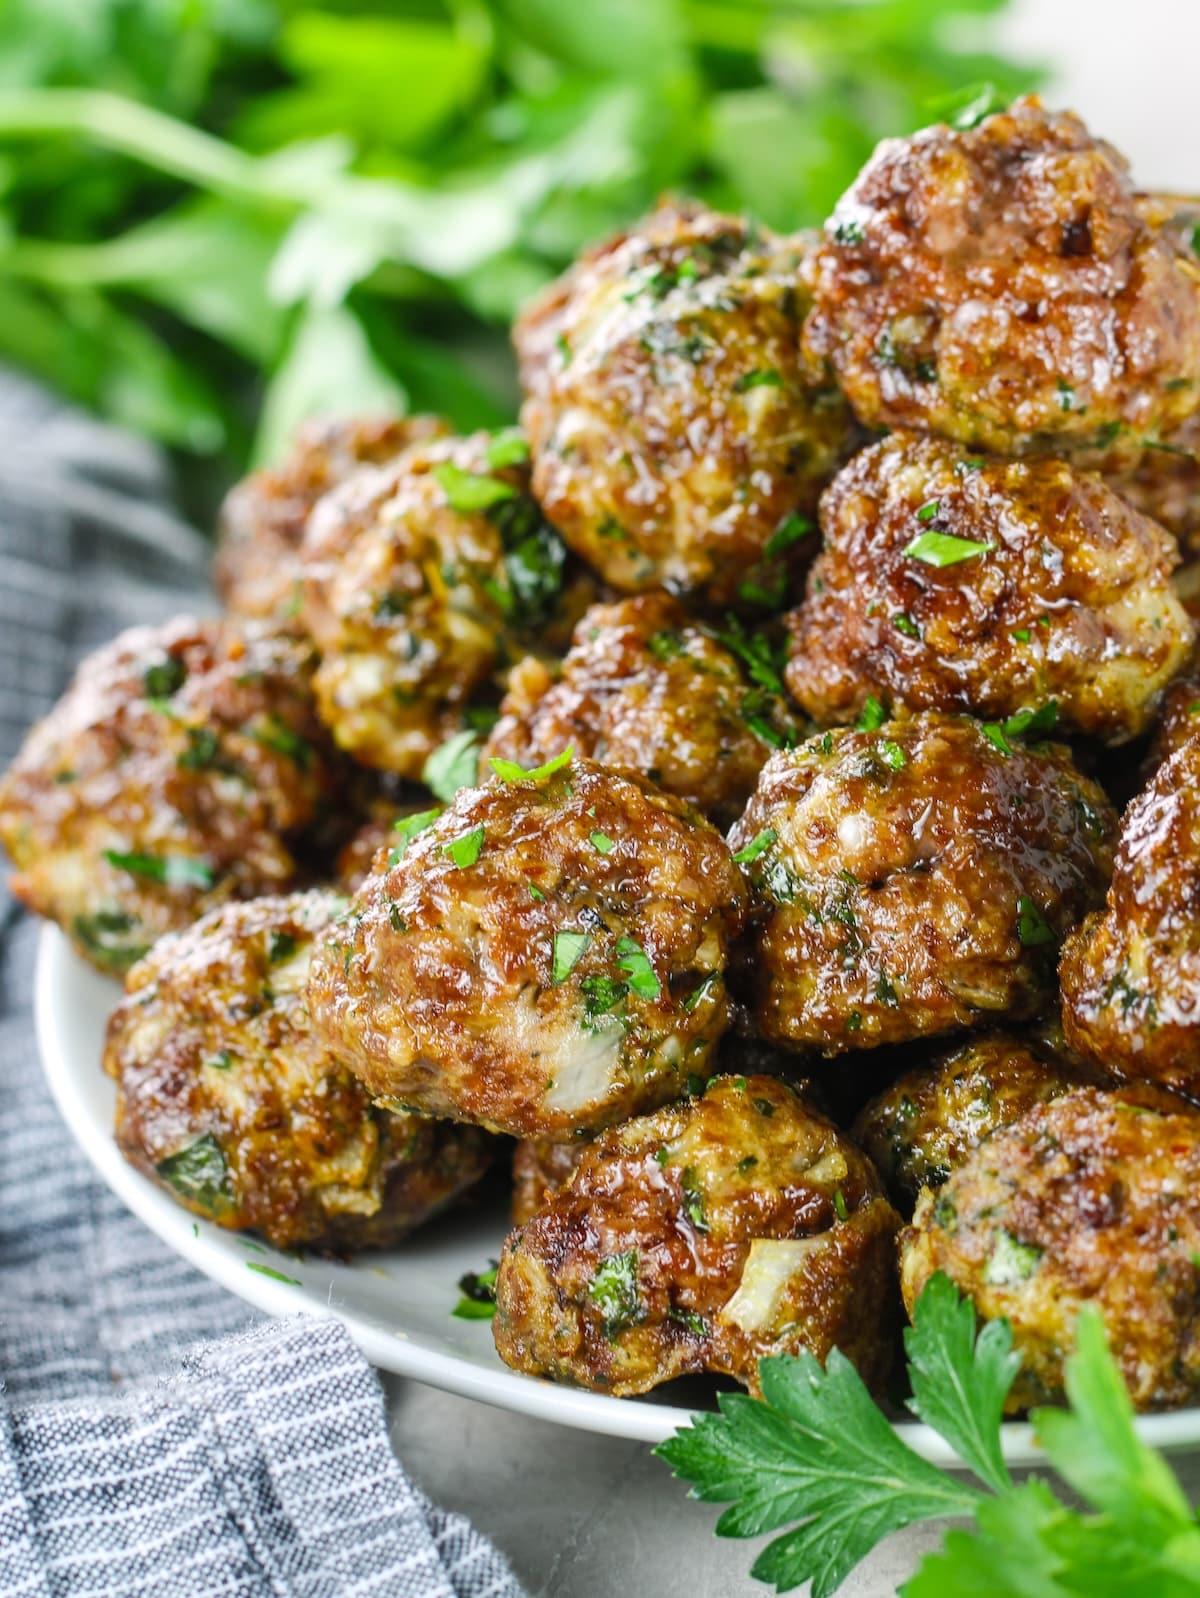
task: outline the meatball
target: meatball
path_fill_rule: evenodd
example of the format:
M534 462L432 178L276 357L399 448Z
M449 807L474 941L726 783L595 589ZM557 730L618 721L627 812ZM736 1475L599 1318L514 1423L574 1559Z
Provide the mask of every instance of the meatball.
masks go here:
M770 751L796 742L796 728L779 695L751 680L737 654L713 630L691 620L678 602L663 593L591 608L577 626L572 647L557 669L529 658L513 671L499 720L484 749L484 757L496 756L535 766L569 746L578 754L644 773L667 792L677 795L725 828L741 814ZM733 643L745 653L744 634L736 634ZM774 687L783 688L770 666L766 669Z
M1109 1343L1137 1410L1161 1409L1195 1401L1200 1391L1200 1295L1197 1291L1200 1235L1200 1113L1150 1087L1112 1091L1086 1086L1034 1108L973 1150L940 1190L926 1189L918 1202L912 1225L901 1234L901 1279L905 1301L910 1310L929 1277L940 1270L973 1299L980 1319L1008 1318L1022 1366L1006 1406L1012 1411L1063 1397L1063 1361L1073 1347L1078 1310L1087 1303L1102 1311Z
M769 1077L720 1077L700 1096L608 1131L585 1152L571 1181L507 1239L497 1275L496 1346L504 1362L528 1373L624 1396L644 1392L676 1376L708 1370L725 1374L758 1391L758 1360L769 1355L809 1351L822 1361L837 1346L876 1389L885 1381L891 1361L897 1216L883 1196L871 1163L825 1119L783 1084Z
M1060 969L1064 1032L1070 1045L1120 1078L1150 1079L1200 1098L1200 736L1193 735L1170 756L1124 814L1107 908L1090 916L1064 946Z
M329 820L342 771L314 711L311 686L315 660L310 646L256 621L178 619L161 626L131 629L84 661L62 700L31 733L0 786L0 835L17 867L11 889L29 908L58 922L83 954L103 970L124 970L162 934L185 926L215 903L290 889L304 876L297 851Z
M1196 409L1200 380L1200 263L1132 190L1126 161L1071 114L1048 113L1036 98L1027 98L969 128L933 126L904 139L884 140L836 209L810 267L814 307L804 330L808 353L831 362L858 418L868 426L910 427L1015 455L1053 445L1098 460L1138 459L1147 437L1164 437Z
M809 303L798 276L802 242L767 235L739 219L667 203L636 227L593 250L527 308L513 331L527 398L521 413L534 455L534 492L570 546L621 591L667 590L700 593L712 602L778 606L813 545L809 514L852 437L849 413L824 364L801 354L799 329Z
M1053 998L1056 949L1065 932L1101 899L1109 877L1115 818L1101 790L1072 767L1065 750L1051 745L1035 752L1016 741L1002 750L968 719L925 713L876 729L831 731L768 761L753 799L730 839L759 893L760 910L744 963L756 1024L768 1039L833 1055L990 1021L1030 1017Z
M256 1230L278 1247L307 1246L338 1251L390 1246L476 1181L489 1163L487 1134L374 1107L361 1083L319 1041L310 1022L305 985L314 942L346 908L344 898L318 890L217 907L184 932L165 937L129 974L125 996L109 1018L104 1065L117 1082L116 1139L129 1161L168 1187L186 1207L229 1228Z
M999 1128L1010 1125L1032 1107L1080 1086L1084 1078L1065 1063L1044 1056L1018 1037L995 1034L967 1040L934 1063L907 1072L867 1104L857 1117L850 1134L876 1165L898 1210L909 1216L923 1187L940 1187L978 1144Z
M287 616L299 604L298 552L308 518L317 501L365 464L378 465L392 459L412 443L446 433L447 425L431 415L407 418L367 417L324 419L308 423L298 432L290 456L278 466L257 471L238 483L225 498L220 514L213 580L227 608L237 613L262 617Z
M335 876L338 887L348 894L356 892L368 876L381 849L386 845L395 847L403 840L397 837L397 830L423 826L437 814L437 809L415 804L403 805L384 799L376 799L370 806L366 817L343 845L336 858Z
M512 1167L513 1187L511 1214L514 1227L523 1225L537 1213L551 1196L562 1188L574 1173L591 1144L585 1140L560 1142L545 1138L519 1140L514 1150Z
M412 448L389 466L362 471L322 501L310 519L301 554L304 577L303 620L323 655L315 683L320 712L338 743L365 764L417 779L431 751L462 726L464 713L475 700L492 694L496 671L539 626L557 601L566 551L529 496L524 443L514 436L478 434L466 439L445 439Z
M417 1111L467 1120L518 1136L569 1139L675 1098L691 1076L703 1081L729 1016L724 976L728 943L742 924L746 886L721 836L686 806L637 775L578 760L536 778L461 790L445 814L385 858L361 887L348 917L314 959L310 995L316 1025L329 1048L355 1070L373 1093Z
M810 574L807 598L790 619L791 647L786 683L803 707L821 722L854 720L870 696L912 709L959 710L1002 720L1053 699L1064 726L1117 743L1146 730L1160 690L1188 661L1195 638L1193 624L1171 588L1169 576L1179 557L1165 531L1131 509L1097 478L1048 457L1003 461L968 456L958 445L898 433L856 456L834 481L822 500L823 549Z
M1140 512L1156 521L1170 532L1184 551L1193 556L1200 554L1200 418L1199 414L1191 417L1164 439L1148 444L1144 456L1129 469L1108 474L1107 479L1113 489Z

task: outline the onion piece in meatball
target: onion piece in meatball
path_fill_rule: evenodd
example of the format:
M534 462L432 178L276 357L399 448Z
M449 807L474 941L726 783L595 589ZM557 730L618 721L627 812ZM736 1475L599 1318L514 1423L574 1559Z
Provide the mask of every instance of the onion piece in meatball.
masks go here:
M1101 1310L1111 1350L1137 1410L1165 1409L1197 1401L1200 1390L1200 1113L1154 1088L1082 1088L1036 1107L977 1146L938 1191L926 1188L918 1202L912 1225L901 1234L901 1283L909 1313L926 1282L939 1270L972 1299L982 1321L1007 1318L1022 1365L1005 1407L1011 1412L1063 1398L1063 1362L1073 1349L1078 1312L1086 1304Z
M1053 999L1055 955L1063 935L1102 898L1109 877L1115 818L1099 786L1077 773L1061 746L997 748L978 723L924 712L908 721L885 722L876 729L830 731L768 761L754 797L729 839L759 893L760 911L742 958L756 1026L769 1040L834 1055L988 1022L1032 1017Z
M577 760L539 776L462 790L441 817L403 844L368 878L313 965L310 995L316 1025L329 1048L352 1067L375 1095L422 1113L451 1116L524 1137L572 1138L660 1104L680 1093L690 1077L705 1080L729 1014L724 977L728 944L741 928L747 887L720 835L686 806L637 775Z
M480 434L467 439L444 439L410 449L387 467L364 471L323 499L309 522L301 554L304 577L303 621L323 655L315 681L320 712L338 744L366 765L418 780L427 757L461 725L472 703L494 696L498 667L523 652L558 603L567 552L528 494L527 450L518 436Z
M1125 160L1073 115L1047 112L1036 98L1027 98L969 128L929 127L909 137L883 141L835 211L812 264L814 308L804 331L808 352L831 362L858 418L870 427L911 427L1003 453L1069 449L1097 462L1137 461L1148 438L1164 438L1196 409L1200 380L1200 262L1133 192Z
M1196 630L1168 581L1178 553L1164 530L1135 512L1096 477L1046 457L1009 461L967 455L958 445L897 433L853 458L821 501L823 549L811 571L807 598L792 616L788 688L818 721L853 721L871 696L909 709L960 710L999 721L1054 700L1062 727L1119 743L1147 729L1161 691L1189 660Z
M939 1188L977 1145L999 1128L1012 1124L1033 1107L1082 1085L1086 1077L1066 1063L1037 1051L1030 1042L1012 1035L993 1034L967 1040L932 1064L906 1072L862 1108L851 1130L851 1137L872 1159L897 1210L909 1216L923 1187Z
M762 686L763 663L752 681L737 654L715 631L692 620L679 603L663 593L590 608L577 625L573 645L557 669L531 657L513 671L499 721L485 744L480 770L488 772L487 758L497 756L534 767L570 745L578 755L642 772L666 791L682 798L719 825L727 827L742 812L771 750L794 744L798 731L785 705L773 666L765 666L772 686ZM733 641L744 652L743 634Z
M1113 1074L1126 1079L1147 1079L1200 1098L1200 734L1193 734L1160 766L1148 788L1133 801L1123 817L1107 908L1091 915L1065 944L1060 968L1064 1031L1069 1045Z
M47 718L34 728L0 786L0 833L17 869L11 889L29 908L59 923L81 953L102 970L123 971L163 933L186 926L214 903L291 889L305 876L296 853L327 820L344 773L316 716L311 689L315 658L308 644L257 621L176 619L161 626L130 629L83 662L67 692Z
M809 303L798 272L804 243L753 230L745 221L695 207L666 204L634 228L593 250L527 308L513 330L526 395L521 417L533 450L535 494L570 546L619 590L700 593L712 602L778 608L814 546L810 519L819 491L852 442L848 410L822 362L802 356L799 333Z
M760 1358L806 1350L822 1360L837 1346L874 1388L885 1382L892 1356L896 1217L869 1162L833 1125L779 1081L768 1077L720 1077L702 1095L608 1131L587 1149L568 1185L507 1240L497 1276L496 1346L504 1362L524 1372L623 1396L640 1393L680 1375L705 1371L725 1373L757 1392Z
M346 908L341 895L320 890L219 907L186 931L163 939L129 973L126 994L109 1019L104 1064L119 1086L115 1136L126 1158L171 1191L189 1209L229 1228L255 1230L281 1248L303 1246L340 1252L390 1246L474 1183L490 1161L487 1135L373 1106L364 1088L315 1036L307 1009L306 982L314 942Z
M448 433L448 425L432 415L405 418L367 417L324 419L308 423L299 430L287 458L277 466L256 471L235 485L222 503L213 573L215 586L227 608L236 614L283 618L295 613L300 601L300 576L297 557L309 515L319 499L365 465L381 465L412 444Z

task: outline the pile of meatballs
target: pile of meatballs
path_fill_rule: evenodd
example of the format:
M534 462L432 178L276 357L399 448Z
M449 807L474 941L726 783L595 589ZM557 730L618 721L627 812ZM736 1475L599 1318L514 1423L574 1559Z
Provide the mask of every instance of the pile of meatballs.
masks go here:
M764 1354L842 1349L876 1391L887 1386L903 1313L937 1270L1012 1331L1023 1362L1011 1408L1058 1398L1080 1304L1097 1304L1135 1405L1152 1410L1200 1400L1200 411L1200 208L1133 188L1125 160L1075 118L1025 98L1004 112L882 144L819 235L776 236L741 219L674 202L583 257L528 307L514 329L524 394L519 428L458 438L437 418L357 419L308 427L288 460L237 485L223 511L215 573L225 613L127 632L87 661L0 786L0 825L19 896L125 987L106 1032L121 1150L193 1211L295 1250L389 1248L511 1159L514 1216L496 1276L495 1346L517 1370L622 1396L703 1370L755 1387Z

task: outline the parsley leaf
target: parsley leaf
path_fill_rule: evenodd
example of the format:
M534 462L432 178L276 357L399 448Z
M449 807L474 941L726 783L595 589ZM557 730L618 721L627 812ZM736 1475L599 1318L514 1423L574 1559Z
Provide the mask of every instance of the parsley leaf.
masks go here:
M662 984L641 945L633 937L623 936L616 943L617 967L629 989L639 998L647 1002L653 1002L660 998L662 991Z
M493 1261L491 1267L483 1273L467 1272L458 1282L460 1297L451 1314L457 1318L467 1320L489 1320L494 1317L496 1305L496 1281L498 1269L498 1262Z
M749 864L766 852L776 840L777 834L775 829L769 827L762 830L746 845L733 855L734 861L739 864Z
M1017 929L1020 942L1024 947L1035 947L1054 943L1056 939L1055 933L1045 918L1035 901L1029 895L1022 895L1018 900L1018 912Z
M395 866L404 856L408 846L414 839L429 828L442 812L437 808L431 808L400 819L395 822L393 830L395 841L388 857L388 867Z
M450 858L456 869L465 869L475 864L481 855L486 838L486 827L480 824L442 846L442 853Z
M218 1214L229 1208L233 1201L233 1193L223 1152L217 1140L210 1134L205 1134L175 1153L158 1162L156 1171L186 1203L194 1204L211 1214Z
M103 856L108 863L133 875L157 882L169 887L194 887L207 890L213 886L215 879L212 867L205 861L191 857L166 855L162 856L138 852L123 852L106 849Z
M869 732L878 730L888 718L888 711L882 702L874 696L868 696L864 703L857 725L858 730Z
M782 673L782 650L777 651L762 632L748 632L739 618L729 616L724 631L712 630L710 635L733 653L745 667L752 681L773 694L782 696L784 692Z
M573 746L568 745L560 753L536 768L524 768L517 763L500 757L491 757L490 762L492 769L503 781L511 783L528 781L539 782L565 768L573 757Z
M451 508L461 514L485 511L502 502L517 497L517 491L512 485L498 478L469 472L450 462L446 462L435 468L433 475L442 489Z
M443 803L450 803L461 788L476 785L478 771L478 735L473 729L465 729L450 737L427 759L422 771L422 780Z
M914 538L904 550L906 556L935 567L942 568L983 555L992 549L993 545L929 529ZM918 519L926 520L937 512L937 502L931 502L918 512Z
M611 1337L641 1318L642 1310L638 1281L639 1258L636 1248L608 1257L600 1262L588 1287L588 1296L597 1307L604 1318L606 1336Z
M568 977L581 958L591 940L590 933L567 930L556 932L554 939L552 961L552 981L554 985L561 985Z

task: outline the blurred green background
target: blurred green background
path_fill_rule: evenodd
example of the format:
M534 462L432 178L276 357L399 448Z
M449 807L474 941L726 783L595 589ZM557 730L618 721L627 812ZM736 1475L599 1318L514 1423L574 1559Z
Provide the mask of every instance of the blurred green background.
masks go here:
M698 194L784 229L820 222L879 138L927 123L939 98L986 79L1005 95L1037 85L1036 66L1001 59L988 44L1000 0L407 0L386 5L280 0L0 0L0 353L96 411L172 445L197 481L218 486L248 461L274 458L297 421L319 409L435 408L465 427L509 419L516 399L505 329L519 303L583 245L643 212L663 190Z

